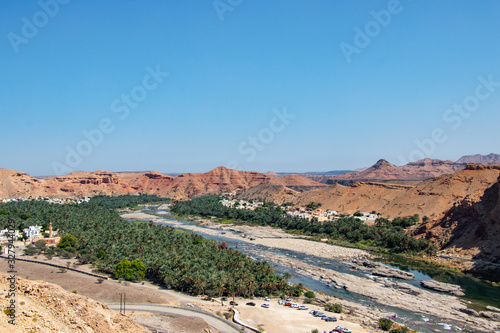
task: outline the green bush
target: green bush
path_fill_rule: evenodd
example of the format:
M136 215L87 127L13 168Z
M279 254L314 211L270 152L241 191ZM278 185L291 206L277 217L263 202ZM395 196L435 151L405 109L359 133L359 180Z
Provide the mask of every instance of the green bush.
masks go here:
M119 263L115 265L115 278L122 278L126 280L133 281L144 279L147 267L140 259L136 259L132 261L127 260L129 259L125 259Z
M380 318L378 322L379 326L382 330L389 331L392 326L393 322L392 320L385 318Z
M337 313L342 313L343 311L343 306L341 304L335 303L337 304L328 304L324 307L326 311Z
M309 299L315 298L315 296L314 292L310 291L308 291L304 293L304 296L307 298L311 298Z

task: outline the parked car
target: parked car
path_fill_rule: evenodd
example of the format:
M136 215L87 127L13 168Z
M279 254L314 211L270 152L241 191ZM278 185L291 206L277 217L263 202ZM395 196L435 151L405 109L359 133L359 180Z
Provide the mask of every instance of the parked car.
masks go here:
M229 301L231 302L228 304L236 306L239 304L233 301Z
M332 329L334 330L329 331L329 333L343 333L343 332L337 329Z
M285 304L283 305L287 306L291 306L291 303L289 302L285 302Z
M317 314L315 313L319 311L315 310L311 310L309 313L313 315Z
M291 303L291 307L294 308L298 308L299 307L297 303Z
M317 310L314 314L315 317L323 317L326 315L322 313L318 311Z
M291 302L291 298L286 298L287 303L288 302Z
M281 299L279 301L278 299L278 304L282 305L285 304L285 301Z
M306 306L302 305L301 304L298 308L298 310L308 310L308 308Z
M270 307L269 304L265 303L260 306L264 308L269 308Z
M265 301L270 301L269 297L265 297Z
M327 322L336 322L337 320L337 318L335 317L323 317L322 319L326 321Z
M247 303L246 304L246 305L250 306L254 306L257 304L253 302L249 302Z
M344 333L351 333L351 331L350 330L346 328L341 326L337 326L335 329L340 331Z
M226 301L229 300L225 297L222 297L221 300L222 301Z

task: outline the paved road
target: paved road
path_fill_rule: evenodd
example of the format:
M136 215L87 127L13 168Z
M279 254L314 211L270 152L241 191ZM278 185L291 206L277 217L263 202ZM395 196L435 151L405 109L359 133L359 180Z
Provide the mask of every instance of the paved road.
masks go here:
M126 310L151 312L169 315L194 316L204 319L207 323L223 333L240 333L244 332L234 324L224 320L214 315L212 315L193 309L181 308L158 304L145 304L131 303L126 305ZM120 303L108 303L107 305L114 310L119 311L120 307Z

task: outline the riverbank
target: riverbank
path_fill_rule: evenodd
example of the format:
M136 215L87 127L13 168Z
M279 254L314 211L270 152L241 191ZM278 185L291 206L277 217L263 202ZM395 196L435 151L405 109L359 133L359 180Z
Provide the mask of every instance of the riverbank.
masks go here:
M368 297L379 304L404 309L410 312L431 316L436 316L446 321L454 322L459 329L466 329L471 332L500 332L500 327L497 323L478 316L467 308L467 304L462 301L457 297L423 290L405 283L381 278L372 278L355 276L351 274L341 273L331 269L320 268L289 257L268 254L268 260L293 268L296 272L333 285L344 286L351 292ZM310 241L296 235L291 235L281 230L268 227L256 226L219 224L206 219L197 219L195 224L188 224L182 221L172 220L144 213L122 214L122 218L133 219L143 219L209 235L224 237L271 248L276 248L298 252L317 257L342 261L351 261L357 259L363 259L373 257L367 252L362 250L326 244L326 243ZM377 309L373 306L350 301L342 300L346 306L363 315L368 322L392 315L388 310Z
M360 249L350 248L311 241L302 236L292 235L281 230L265 226L257 226L237 225L221 224L202 218L196 219L196 224L188 224L175 220L166 220L166 218L140 212L120 214L121 218L147 220L157 223L162 223L171 226L195 232L201 232L209 235L226 237L269 247L278 248L286 250L295 251L298 249L305 254L329 259L344 260L370 258L374 257L368 252Z

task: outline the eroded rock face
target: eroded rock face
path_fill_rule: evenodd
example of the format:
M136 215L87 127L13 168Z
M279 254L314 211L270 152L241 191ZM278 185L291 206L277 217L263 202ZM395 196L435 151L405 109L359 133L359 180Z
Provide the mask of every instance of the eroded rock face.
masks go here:
M387 266L381 263L375 262L368 260L353 260L351 267L355 269L366 271L372 274L377 276L388 277L399 279L410 280L414 279L414 274L408 272L393 268Z
M500 176L496 181L481 193L471 194L467 196L448 210L440 220L423 224L415 231L415 235L425 235L424 237L431 240L444 252L451 255L477 259L500 264L500 244L498 240L500 236ZM500 166L469 166L465 172L486 172L499 169ZM476 262L473 269L482 270L485 263ZM499 270L498 264L494 269Z
M463 296L465 295L462 291L460 286L446 283L440 282L433 280L428 280L424 281L421 281L421 286L425 288L437 291L446 293L457 296Z

